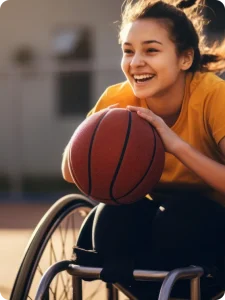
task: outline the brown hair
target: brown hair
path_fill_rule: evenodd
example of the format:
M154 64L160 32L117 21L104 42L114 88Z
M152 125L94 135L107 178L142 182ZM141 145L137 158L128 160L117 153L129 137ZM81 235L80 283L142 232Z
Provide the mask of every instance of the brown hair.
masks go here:
M139 19L144 19L149 18L158 19L166 25L170 32L171 40L175 43L178 54L181 54L182 52L191 48L194 50L194 59L192 65L189 69L190 72L201 71L205 72L209 71L221 73L225 70L225 39L220 44L216 42L209 48L206 44L205 37L203 33L203 28L208 22L204 17L202 12L205 5L205 0L186 0L181 1L175 0L166 0L162 1L156 0L140 0L136 2L135 0L125 0L122 13L122 21L120 26L119 41L121 44L123 31L127 24L135 21Z

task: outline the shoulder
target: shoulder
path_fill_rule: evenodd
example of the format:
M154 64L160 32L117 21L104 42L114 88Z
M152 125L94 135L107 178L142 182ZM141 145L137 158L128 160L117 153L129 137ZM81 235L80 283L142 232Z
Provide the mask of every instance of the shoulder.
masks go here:
M218 76L213 73L202 73L198 72L194 74L194 75L190 85L190 93L189 106L196 108L204 114L211 114L215 111L219 111L222 109L224 112L225 102L225 81Z
M190 98L191 106L194 110L199 112L201 114L204 125L209 135L213 137L217 144L218 144L225 135L225 122L224 124L225 116L225 81L219 77L212 73L200 73L193 79L198 83L193 91L193 96Z
M200 73L202 72L196 72L193 76L193 78L190 85L190 91L191 95L202 96L199 98L205 98L203 97L217 92L218 91L224 91L225 94L225 81L221 78L215 74L210 72Z
M208 72L204 73L196 72L193 76L190 83L189 96L189 107L202 112L206 112L210 109L216 109L216 106L221 108L221 105L225 105L225 81L218 76L213 73Z
M137 98L135 96L130 85L127 81L125 81L108 87L103 93L93 108L88 114L88 116L113 104L119 103L120 108L124 108L129 104L134 105L134 102L135 104Z

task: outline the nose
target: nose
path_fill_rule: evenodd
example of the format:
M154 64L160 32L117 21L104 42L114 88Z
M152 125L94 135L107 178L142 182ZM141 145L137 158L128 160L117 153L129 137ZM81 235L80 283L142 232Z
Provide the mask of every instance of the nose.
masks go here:
M135 53L134 56L133 56L131 61L130 64L131 67L137 67L144 66L145 64L145 62L142 56L143 55L141 55L137 53Z

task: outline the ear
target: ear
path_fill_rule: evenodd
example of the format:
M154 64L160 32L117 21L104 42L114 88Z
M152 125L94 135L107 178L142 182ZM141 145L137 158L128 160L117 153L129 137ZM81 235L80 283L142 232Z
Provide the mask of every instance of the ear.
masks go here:
M181 56L180 59L180 66L181 70L188 70L191 66L193 62L194 56L194 51L191 47L191 49L185 50Z

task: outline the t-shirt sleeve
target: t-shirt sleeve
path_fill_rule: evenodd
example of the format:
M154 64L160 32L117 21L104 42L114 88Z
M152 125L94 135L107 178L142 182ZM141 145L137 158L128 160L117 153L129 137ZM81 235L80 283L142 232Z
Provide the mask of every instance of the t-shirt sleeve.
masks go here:
M210 133L216 142L218 144L225 135L225 81L220 81L222 82L218 83L211 93L208 96L205 107L205 116L206 126L207 126Z

